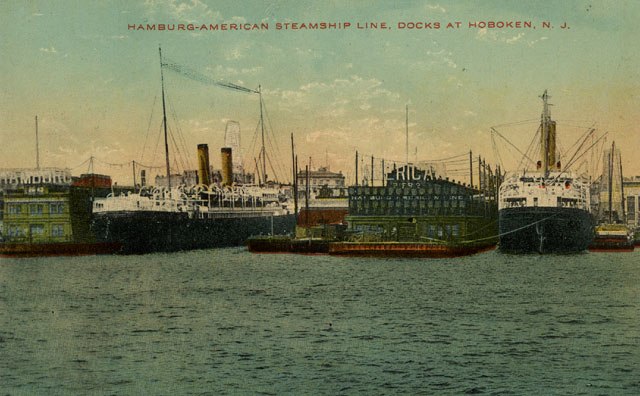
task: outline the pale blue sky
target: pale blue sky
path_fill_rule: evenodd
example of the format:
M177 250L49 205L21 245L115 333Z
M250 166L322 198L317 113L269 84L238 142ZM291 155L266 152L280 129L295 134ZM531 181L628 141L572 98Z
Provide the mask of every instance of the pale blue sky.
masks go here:
M301 159L313 156L313 164L323 164L328 157L331 168L353 174L353 152L398 160L404 158L405 105L409 105L411 153L421 159L440 158L472 150L493 160L490 126L538 118L541 110L540 94L547 88L552 98L552 116L558 120L561 147L568 148L593 122L622 148L623 162L628 173L640 174L640 160L634 158L638 145L640 54L639 1L441 1L195 1L5 1L0 4L1 45L3 57L0 67L0 168L35 166L34 116L38 114L43 166L71 167L76 175L87 170L86 166L75 168L93 154L103 162L124 163L133 160L162 165L162 157L154 154L160 128L158 44L167 58L215 79L254 88L261 84L268 114L285 166L289 166L289 136L294 132ZM216 164L227 120L240 121L244 149L249 151L259 118L258 97L193 81L165 70L167 94L171 107L170 123L179 126L192 164L197 143L208 143ZM129 23L270 23L267 31L170 32L128 31ZM350 29L317 31L276 31L275 22L325 22L352 22ZM536 29L469 29L469 21L531 21ZM524 150L535 133L535 123L522 128L500 130ZM122 183L130 182L130 170L97 163L95 171L111 174ZM398 22L441 22L441 29L398 29ZM354 27L357 22L387 22L390 30L361 30ZM463 22L460 29L445 29L446 22ZM542 29L542 21L549 21L555 28ZM559 29L565 21L570 29Z

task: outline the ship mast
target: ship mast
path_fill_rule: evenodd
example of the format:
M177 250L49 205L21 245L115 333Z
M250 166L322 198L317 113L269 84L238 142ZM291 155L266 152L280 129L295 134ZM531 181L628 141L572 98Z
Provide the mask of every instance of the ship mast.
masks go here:
M261 135L261 140L262 148L261 146L262 158L262 171L264 184L266 185L267 182L266 163L265 136L264 125L263 108L263 104L261 91L261 87L259 84L258 90L260 105L260 113Z
M408 103L406 106L406 111L405 124L406 128L405 133L405 156L406 162L405 160L407 167L409 164L409 136L408 115Z
M38 117L36 114L35 119L35 123L36 143L36 167L39 171L40 167L39 150L39 146L38 127Z
M622 218L621 220L623 224L626 224L626 212L624 194L624 180L622 170L622 166L621 155L618 159L619 165L620 180L621 200L621 210Z
M165 95L164 88L163 67L161 47L159 47L160 64L161 78L162 98L163 120L164 133L165 153L166 167L166 171L168 186L169 193L171 193L170 165L168 144L167 121L166 114Z
M613 222L612 213L613 206L612 202L613 194L613 171L614 165L615 145L613 141L611 151L609 155L608 162L608 221L609 225Z

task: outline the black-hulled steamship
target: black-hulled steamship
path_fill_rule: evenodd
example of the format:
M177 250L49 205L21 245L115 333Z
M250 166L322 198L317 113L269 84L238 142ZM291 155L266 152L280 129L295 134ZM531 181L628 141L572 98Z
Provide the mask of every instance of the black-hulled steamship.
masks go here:
M540 126L541 138L540 151L541 159L537 164L537 170L513 173L507 177L500 187L499 202L499 224L500 230L499 251L511 253L571 253L585 251L594 237L593 228L594 224L590 209L590 191L588 181L576 174L567 170L562 170L556 151L556 122L550 119L547 91L542 95L543 109Z
M163 62L160 50L160 65L162 88L162 101L167 187L143 188L138 192L96 199L93 206L92 230L99 241L119 244L121 253L128 254L176 251L242 245L251 235L286 234L293 232L295 225L295 214L288 206L284 191L274 184L269 186L266 181L266 164L263 170L264 185L234 185L233 180L233 165L231 147L222 147L222 184L211 183L208 148L205 143L198 146L198 185L172 187L171 181L164 85L163 67L176 68L171 64ZM254 93L260 92L229 84L222 84L228 88ZM261 116L263 103L260 95ZM262 156L266 156L263 143ZM264 122L261 118L261 124L264 129Z
M223 148L223 181L220 186L205 179L195 186L180 186L172 189L163 187L143 188L140 192L108 197L94 200L92 230L100 241L120 244L120 253L135 254L154 252L165 252L241 245L252 235L288 234L293 231L295 224L295 213L288 207L285 192L276 186L270 187L251 185L235 186L230 181L232 164L229 148ZM200 165L199 175L209 168L207 155L200 154L199 159L205 158L205 163ZM198 145L199 152L208 151L207 145Z

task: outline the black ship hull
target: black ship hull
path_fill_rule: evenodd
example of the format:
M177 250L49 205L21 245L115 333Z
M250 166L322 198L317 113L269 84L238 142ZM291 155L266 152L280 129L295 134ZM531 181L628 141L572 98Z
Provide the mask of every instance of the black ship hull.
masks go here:
M504 208L499 211L499 250L508 253L575 253L585 251L593 240L594 236L594 223L591 214L584 210L576 208L530 207L518 207L514 208Z
M295 214L268 216L261 215L242 217L207 218L189 218L186 213L174 212L130 211L99 213L95 214L92 223L92 230L99 241L120 244L122 249L117 253L126 254L141 254L155 252L167 252L235 246L242 246L248 238L255 235L283 234L292 233L295 226Z

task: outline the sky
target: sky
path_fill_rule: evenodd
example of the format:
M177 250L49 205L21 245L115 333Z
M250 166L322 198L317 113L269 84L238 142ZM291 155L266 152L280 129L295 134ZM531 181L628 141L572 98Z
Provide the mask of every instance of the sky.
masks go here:
M172 169L195 168L197 144L208 143L213 165L218 166L227 121L239 122L244 164L252 172L258 154L261 129L259 95L226 88L211 82L230 83L261 91L271 169L284 181L291 175L291 137L293 133L300 166L327 166L348 176L353 182L355 156L401 162L405 160L407 128L410 160L417 161L455 157L470 152L513 171L521 156L511 145L525 151L535 135L542 108L540 95L548 89L551 115L558 123L558 139L565 164L576 142L592 127L607 137L600 143L620 146L625 175L640 175L639 139L640 103L640 2L620 0L566 1L241 1L199 0L83 2L78 0L46 1L7 0L0 3L0 49L0 168L30 168L36 165L35 119L37 115L41 167L68 167L75 176L90 171L112 175L119 184L132 184L132 160L149 167L149 172L162 172L160 46L165 60L206 78L200 80L163 68L171 147L182 147L181 155L172 150ZM269 28L250 30L177 30L179 24L201 27L264 24ZM299 24L340 23L339 28L303 29ZM278 25L298 23L298 29L278 29ZM159 24L174 25L176 30L159 30Z

